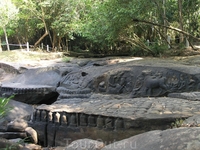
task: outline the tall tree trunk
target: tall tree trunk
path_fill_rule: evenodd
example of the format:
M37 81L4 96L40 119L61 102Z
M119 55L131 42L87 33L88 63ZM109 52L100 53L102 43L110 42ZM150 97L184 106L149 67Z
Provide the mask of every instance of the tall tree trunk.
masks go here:
M179 23L179 27L182 31L183 29L183 23L182 10L182 0L178 0L178 9ZM182 43L184 39L183 34L178 35L181 37L179 37L180 39L181 44Z
M49 29L48 31L47 25L45 19L45 14L43 9L41 5L42 15L42 17L40 19L43 23L44 24L45 32L38 40L34 45L35 49L39 43L48 35L49 35L51 42L52 45L52 39L50 34L49 33ZM40 0L40 2L41 2L41 1Z
M0 52L2 52L2 48L1 43L2 45L1 41L1 37L0 39Z
M48 35L48 32L46 30L45 32L38 40L34 45L34 48L36 48L39 43Z
M62 39L59 35L58 40L58 51L62 51L61 41Z
M57 51L58 47L57 36L56 32L53 30L52 35L53 33L52 38L53 36L52 43L52 49L55 51Z
M164 26L167 26L166 13L165 4L166 6L166 0L163 0L163 20ZM164 36L167 37L167 28L164 28Z
M10 49L7 35L6 28L4 25L3 29L5 37L7 48L8 51L10 51Z
M69 49L69 44L68 46L69 42L68 44L68 38L66 38L66 50L68 53Z
M20 49L24 49L23 48L18 36L16 37L19 45L20 45Z

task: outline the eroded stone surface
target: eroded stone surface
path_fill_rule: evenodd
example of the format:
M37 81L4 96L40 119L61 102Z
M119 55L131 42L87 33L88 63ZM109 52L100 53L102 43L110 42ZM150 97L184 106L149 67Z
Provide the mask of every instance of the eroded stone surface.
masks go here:
M41 133L40 140L45 143L49 146L64 146L67 139L69 139L72 141L81 138L101 139L105 141L112 141L112 139L119 140L133 136L150 130L161 129L163 130L172 127L172 122L175 122L177 118L180 119L184 119L199 113L200 105L198 101L191 101L182 99L165 97L159 98L136 98L132 99L128 98L123 98L118 95L115 98L109 95L105 95L99 98L99 94L95 95L95 94L88 99L66 99L61 101L57 101L55 104L49 105L39 105L34 113L33 122L31 126ZM47 139L45 136L44 131L46 131Z
M46 110L52 112L81 113L98 115L107 116L118 117L130 119L137 119L142 118L146 119L159 118L174 118L178 117L182 118L191 116L195 114L199 114L200 103L196 101L191 101L182 99L165 97L159 98L152 98L154 97L146 98L125 98L125 96L115 98L109 95L105 95L100 98L98 94L93 96L88 99L63 99L62 101L58 101L51 105L41 105L36 108L39 110Z
M168 96L169 97L179 98L184 99L195 101L200 101L200 92L184 92L182 93L169 93Z
M60 71L56 68L50 67L45 68L31 69L30 69L21 74L18 74L14 77L9 80L3 81L2 80L0 91L1 96L6 96L15 95L15 100L16 100L30 104L36 104L44 102L44 101L49 99L49 101L51 101L50 99L54 98L56 99L58 95L56 91L56 88L62 75Z
M17 119L13 121L11 121L11 122L7 124L7 130L5 131L13 132L13 131L17 132L17 131L21 132L25 131L25 130L28 125L26 121L22 119Z
M200 128L194 128L183 128L171 129L163 131L158 131L160 130L148 132L143 134L137 135L127 139L105 146L102 150L131 150L129 149L134 150L134 149L141 150L160 150L158 149L165 150L169 149L172 150L195 150L199 149L200 144L199 140L200 136L199 137Z
M36 108L33 114L33 118L29 125L39 132L38 137L40 144L48 146L57 146L65 144L66 136L72 140L83 138L90 138L95 139L100 138L106 141L113 139L120 140L146 131L158 129L163 130L171 127L171 123L178 119L182 119L187 118L199 113L200 105L198 101L189 101L192 99L183 99L179 97L169 97L175 93L198 92L200 88L199 84L200 76L200 68L196 66L192 66L185 64L180 64L174 61L153 59L119 59L105 58L101 60L88 60L84 59L73 63L78 65L72 65L60 66L55 69L50 69L46 68L47 70L39 68L31 69L25 71L12 80L15 83L4 82L1 88L4 94L16 92L19 95L25 93L30 96L29 90L35 88L31 94L41 94L38 88L42 87L45 89L51 88L48 92L53 91L59 94L57 101L50 105L41 105ZM16 85L21 86L16 88Z

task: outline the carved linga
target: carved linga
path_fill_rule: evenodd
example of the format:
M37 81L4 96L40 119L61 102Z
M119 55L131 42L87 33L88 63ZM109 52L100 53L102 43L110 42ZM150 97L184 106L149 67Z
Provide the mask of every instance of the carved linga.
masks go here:
M94 115L82 113L77 113L59 112L53 112L45 110L35 109L34 113L33 114L33 122L45 122L49 124L53 124L61 126L72 127L96 127L99 129L118 130L128 129L131 128L130 125L130 120L117 117L110 117L99 115Z
M169 70L167 71L165 70L161 72L160 71L144 70L143 70L141 74L138 75L134 85L134 87L131 94L132 97L151 96L164 96L171 92L181 92L198 90L199 86L198 88L199 81L195 76L187 74L173 70Z

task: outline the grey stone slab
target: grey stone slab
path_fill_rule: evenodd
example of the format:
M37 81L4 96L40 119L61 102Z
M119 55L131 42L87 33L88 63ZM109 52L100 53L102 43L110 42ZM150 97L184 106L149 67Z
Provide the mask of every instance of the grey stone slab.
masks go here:
M141 116L145 118L153 118L155 115L155 118L165 118L166 116L172 118L176 118L177 116L182 117L189 117L194 114L198 112L199 112L200 103L195 101L191 101L182 99L166 97L161 97L163 98L141 98L127 99L123 99L123 104L121 101L115 100L109 100L109 102L106 100L102 100L100 101L91 99L90 98L91 102L86 102L80 101L76 103L76 105L69 103L66 101L63 103L57 103L50 105L52 106L46 105L42 105L37 108L38 109L46 109L53 112L58 111L63 112L61 111L70 112L75 112L73 113L79 112L91 114L91 113L96 114L102 115L120 117L133 118L132 115L137 118L137 114L141 119ZM188 111L188 114L184 113ZM106 113L109 113L109 115L106 115Z
M178 98L190 100L195 101L200 101L200 92L185 92L183 93L170 93L169 92L168 97Z

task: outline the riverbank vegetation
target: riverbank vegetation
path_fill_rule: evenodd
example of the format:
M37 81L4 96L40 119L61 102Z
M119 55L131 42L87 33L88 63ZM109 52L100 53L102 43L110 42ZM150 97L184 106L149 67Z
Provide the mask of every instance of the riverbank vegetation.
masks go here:
M115 0L32 0L0 0L0 11L1 21L0 26L1 50L7 50L17 48L23 48L27 46L27 41L34 50L41 49L47 49L46 45L50 51L66 51L83 52L104 55L120 55L145 56L150 55L155 57L167 52L172 54L172 50L181 50L189 47L193 50L198 50L195 46L196 43L200 42L199 36L200 26L200 0Z

